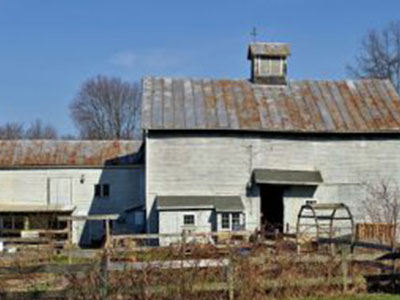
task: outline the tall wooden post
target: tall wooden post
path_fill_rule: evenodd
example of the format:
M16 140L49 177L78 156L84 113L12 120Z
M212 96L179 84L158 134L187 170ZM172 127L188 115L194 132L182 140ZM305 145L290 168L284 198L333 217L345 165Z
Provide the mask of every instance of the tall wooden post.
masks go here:
M25 217L24 218L24 230L29 230L30 228L30 221L28 216L27 216Z
M109 300L110 293L109 276L109 270L108 272L110 254L108 249L105 249L105 250L102 257L101 266L100 273L101 271L101 278L102 282L101 289L102 299L105 300ZM110 220L106 220L106 225L109 221Z
M344 245L343 244L341 251L341 264L342 276L343 290L345 293L348 289L348 258L349 248Z
M67 234L68 242L67 240L68 256L68 264L72 264L72 230L72 220L67 220L67 228L68 232Z
M68 247L71 247L72 245L72 220L67 220L67 228L68 234L67 232L68 238L67 236L68 240Z
M234 298L234 271L231 260L230 259L226 267L226 273L228 288L228 298L229 300L233 300Z
M106 234L105 248L108 249L110 246L110 220L106 219L108 220L105 220Z

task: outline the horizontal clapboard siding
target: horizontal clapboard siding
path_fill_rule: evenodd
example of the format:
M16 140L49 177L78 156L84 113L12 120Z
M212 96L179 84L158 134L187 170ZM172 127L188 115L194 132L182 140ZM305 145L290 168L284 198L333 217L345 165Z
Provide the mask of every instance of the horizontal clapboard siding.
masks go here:
M100 213L123 213L126 208L144 204L144 167L135 167L137 168L91 169L20 169L0 170L0 205L47 205L49 200L48 191L48 181L54 178L67 178L71 180L72 197L71 202L76 208L74 212L75 215L80 215ZM109 198L94 198L94 185L99 183L106 183L110 185L111 195ZM78 231L73 239L78 240L80 234ZM83 176L84 182L80 183Z
M156 195L240 195L246 208L247 220L253 227L259 220L259 195L248 195L247 186L250 180L252 170L259 168L294 170L317 170L321 172L323 183L317 189L313 197L322 202L343 202L349 205L358 220L363 217L359 207L365 198L365 183L389 178L400 185L400 140L395 139L363 140L320 139L260 138L244 137L240 134L222 137L211 133L207 136L191 133L186 136L170 134L162 138L152 137L147 138L147 208L151 224L156 223L156 215L152 214L153 203ZM292 225L295 221L299 205L295 204L291 210L291 202L285 202L286 221ZM287 199L297 198L288 192Z

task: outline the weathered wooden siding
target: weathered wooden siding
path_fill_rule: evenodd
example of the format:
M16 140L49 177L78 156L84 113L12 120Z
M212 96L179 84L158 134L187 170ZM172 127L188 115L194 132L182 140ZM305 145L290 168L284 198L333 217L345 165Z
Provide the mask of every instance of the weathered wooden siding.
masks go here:
M254 137L241 135L233 136L201 135L195 136L192 132L191 136L182 134L175 136L171 134L162 138L152 137L147 138L147 207L149 231L156 231L157 216L152 206L156 195L240 195L246 208L246 220L248 230L257 227L259 222L259 196L256 188L249 192L246 188L254 168L272 168L294 170L320 170L324 183L317 188L313 196L320 202L343 202L348 204L357 219L362 219L362 213L358 207L365 198L365 188L362 183L389 178L400 183L400 139L367 139L362 137L358 139L324 138L288 138ZM312 197L305 189L292 187L285 192L285 225L294 226L299 206Z
M76 215L82 215L100 213L123 213L126 208L137 205L144 204L144 166L140 166L129 168L101 168L87 169L89 168L75 169L44 168L36 169L18 169L0 170L0 204L23 205L44 205L48 204L48 180L54 178L70 178L72 183L72 205L76 206L74 213ZM94 185L98 183L106 183L110 184L111 194L109 198L98 198L94 197ZM80 239L85 226L84 222L77 222L74 225L74 241L78 242ZM91 228L91 233L95 236L101 234L102 227L101 224L94 224ZM84 175L84 183L79 182ZM124 224L116 224L117 229Z
M160 212L159 219L159 233L180 233L185 228L191 228L188 226L184 226L183 219L184 219L184 215L191 214L195 216L195 225L192 227L195 232L212 232L212 226L215 226L215 216L212 210L185 210L183 211L164 211ZM164 238L161 240L161 244L166 245L179 239L177 238Z

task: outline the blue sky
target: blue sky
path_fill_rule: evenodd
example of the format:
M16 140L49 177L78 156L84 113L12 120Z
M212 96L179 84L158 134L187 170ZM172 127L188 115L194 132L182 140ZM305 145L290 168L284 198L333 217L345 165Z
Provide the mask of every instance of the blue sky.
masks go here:
M0 124L10 121L29 123L35 119L40 118L56 126L61 134L76 133L69 116L68 106L84 80L98 74L117 76L127 80L136 81L147 75L206 77L249 78L249 64L246 59L247 46L250 40L250 31L255 25L258 29L260 40L292 43L292 55L289 62L289 76L293 79L336 79L346 77L345 65L353 59L362 37L368 29L384 27L390 20L400 20L400 0L238 0L164 1L108 0L0 0Z

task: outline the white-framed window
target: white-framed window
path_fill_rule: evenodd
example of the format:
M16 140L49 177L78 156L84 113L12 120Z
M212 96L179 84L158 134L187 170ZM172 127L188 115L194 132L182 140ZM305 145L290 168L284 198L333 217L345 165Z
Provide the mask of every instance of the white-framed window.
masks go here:
M110 185L108 184L95 184L94 189L95 198L96 197L109 197L110 195Z
M224 229L230 229L230 214L228 213L222 213L221 216L221 228Z
M186 226L191 226L195 225L195 215L193 214L185 214L183 217L183 224Z
M221 229L228 230L240 230L242 227L244 223L244 215L238 212L231 213L223 212L225 213L221 213Z
M240 213L232 213L231 217L232 219L232 230L239 230L240 228Z
M264 76L281 76L286 74L286 67L285 60L279 57L275 58L269 58L267 59L263 58L259 58L259 75Z

